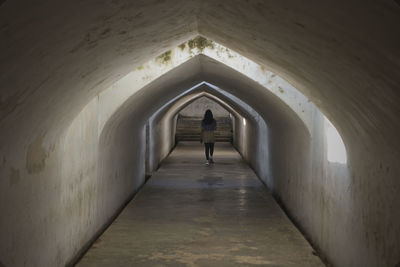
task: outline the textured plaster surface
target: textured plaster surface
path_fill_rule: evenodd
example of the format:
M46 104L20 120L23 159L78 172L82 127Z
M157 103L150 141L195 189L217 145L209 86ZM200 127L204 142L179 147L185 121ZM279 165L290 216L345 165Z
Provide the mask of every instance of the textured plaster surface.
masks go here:
M222 107L217 103L205 97L203 98L197 99L197 100L181 110L179 114L183 116L192 117L203 117L206 110L209 109L213 112L214 117L227 117L229 116L229 112Z
M201 66L183 85L175 80L186 72L175 74L155 85L161 88L169 81L167 89L178 88L173 97L205 79L244 101L260 114L268 126L270 147L259 146L263 151L253 153L259 160L251 164L261 178L265 177L257 169L262 166L266 148L272 156L268 185L303 230L335 266L392 266L400 262L400 211L397 207L400 202L399 163L399 125L400 27L399 6L393 1L312 1L297 4L290 1L173 1L98 1L94 2L41 0L37 1L4 1L0 7L0 150L0 261L5 266L61 266L70 261L129 197L143 180L144 166L141 161L145 149L139 144L143 142L145 120L160 107L173 96L155 99L138 90L158 78L159 74L145 79L141 85L118 98L115 94L110 101L99 105L109 93L108 89L134 70L143 70L145 64L156 57L164 75L174 67L165 53L200 34L252 60L265 69L285 79L323 112L341 133L348 153L348 166L328 164L325 157L321 114L312 109L294 108L295 101L285 101L286 90L271 90L272 95L264 98L259 94L265 87L258 87L246 80L257 78L223 71L212 62ZM135 92L136 101L128 102L138 107L134 113L124 102ZM281 93L284 104L270 100ZM249 126L246 132L251 135L254 129ZM189 51L186 44L182 51ZM212 48L207 46L204 53Z

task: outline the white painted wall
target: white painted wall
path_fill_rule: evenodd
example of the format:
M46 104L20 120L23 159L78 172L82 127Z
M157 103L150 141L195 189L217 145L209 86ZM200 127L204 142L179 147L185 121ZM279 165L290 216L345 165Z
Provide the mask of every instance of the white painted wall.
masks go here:
M196 100L189 105L187 106L179 112L180 115L188 117L203 117L206 110L209 109L212 111L214 117L227 117L229 116L229 112L228 112L220 105L209 99L205 97L203 97Z
M66 238L62 236L55 239L59 247L65 247L67 242L70 246L49 263L44 259L38 263L43 266L55 264L59 265L65 259L73 260L70 255L76 255L79 251L110 219L115 213L132 195L144 181L145 138L144 125L151 115L164 105L182 96L196 81L198 73L204 73L203 77L223 86L222 90L214 86L214 93L222 97L237 109L247 113L245 126L241 116L236 116L235 125L235 143L237 148L276 195L291 209L292 203L298 203L298 199L293 196L295 188L287 187L283 180L300 182L306 176L303 167L307 160L293 161L293 155L301 153L308 149L308 134L312 130L302 124L311 125L310 111L316 108L286 83L280 80L270 84L275 90L269 89L258 83L250 82L267 74L250 71L244 72L247 76L236 74L231 69L240 69L241 64L249 65L254 64L238 55L232 58L229 68L216 68L215 60L223 60L216 54L213 60L207 57L194 58L188 63L182 63L194 56L193 51L178 48L173 51L170 59L166 64L158 58L147 63L119 81L92 100L75 119L69 127L66 136L60 139L61 146L66 150L66 154L61 153L53 162L62 162L62 174L59 181L65 184L57 195L65 196L65 205L71 206L69 217L64 218L64 213L50 215L59 220L64 219L69 222L72 234ZM150 167L153 171L170 150L173 145L172 125L173 112L167 119L151 120L150 135ZM258 97L248 95L250 87ZM279 91L280 86L290 93L284 94ZM78 197L71 198L70 190L74 192ZM264 120L271 124L272 134ZM54 235L59 234L59 229L55 228ZM304 105L303 109L299 109L300 104ZM286 131L294 131L290 135ZM295 210L293 216L298 216ZM270 78L276 80L275 75ZM306 213L303 208L301 214ZM259 65L258 70L263 71ZM288 106L292 107L296 114Z
M267 124L256 127L243 127L236 119L235 130L246 135L236 137L235 144L305 232L336 266L392 266L398 262L400 253L400 224L398 182L399 167L398 78L398 40L397 35L398 15L394 1L354 3L316 3L292 6L283 1L275 3L216 1L173 1L151 5L142 1L139 6L99 1L95 3L69 1L55 4L50 1L25 5L23 10L17 2L7 1L1 5L1 48L0 155L1 163L0 196L0 261L8 266L59 266L71 261L76 254L108 220L143 181L143 127L147 119L168 101L202 80L211 82L251 106ZM349 154L349 166L327 163L323 127L323 118L312 103L289 84L264 68L269 68L294 84L324 110L344 138ZM172 71L200 52L186 47L171 50L173 60L149 59L200 33L234 48L255 61L251 61L217 44L213 49L206 47L202 52L215 61L202 60L177 74ZM230 70L220 67L217 62L228 65ZM255 144L262 145L262 150L254 149ZM266 168L265 159L272 162Z

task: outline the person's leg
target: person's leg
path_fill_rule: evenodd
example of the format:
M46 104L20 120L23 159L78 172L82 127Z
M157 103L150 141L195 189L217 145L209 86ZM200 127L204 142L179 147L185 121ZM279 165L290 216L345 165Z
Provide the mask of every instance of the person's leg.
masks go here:
M207 161L209 160L209 151L210 147L209 143L204 143L205 147L205 153Z
M213 156L214 148L214 143L210 143L210 152L211 158Z
M210 163L214 163L213 158L214 147L214 143L210 143L209 146L210 144L210 155L209 159Z

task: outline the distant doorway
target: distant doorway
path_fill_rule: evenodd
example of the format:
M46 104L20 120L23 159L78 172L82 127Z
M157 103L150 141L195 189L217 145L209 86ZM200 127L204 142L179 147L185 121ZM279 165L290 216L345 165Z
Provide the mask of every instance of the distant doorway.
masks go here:
M217 122L217 128L215 132L216 142L233 142L233 133L232 120L229 112L216 102L206 97L201 97L190 104L180 111L177 117L175 140L178 142L181 141L199 141L201 128L200 127L201 123L205 110L209 109L212 110L214 117Z

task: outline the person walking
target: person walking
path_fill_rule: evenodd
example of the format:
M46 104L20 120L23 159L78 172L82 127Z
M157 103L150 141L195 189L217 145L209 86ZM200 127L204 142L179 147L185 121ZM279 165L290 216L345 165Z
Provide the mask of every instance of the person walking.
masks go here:
M210 163L214 163L213 158L214 147L215 139L214 132L216 128L216 121L213 117L212 111L208 109L205 113L203 119L201 123L201 136L200 143L204 142L205 148L206 161L206 165L209 165Z

